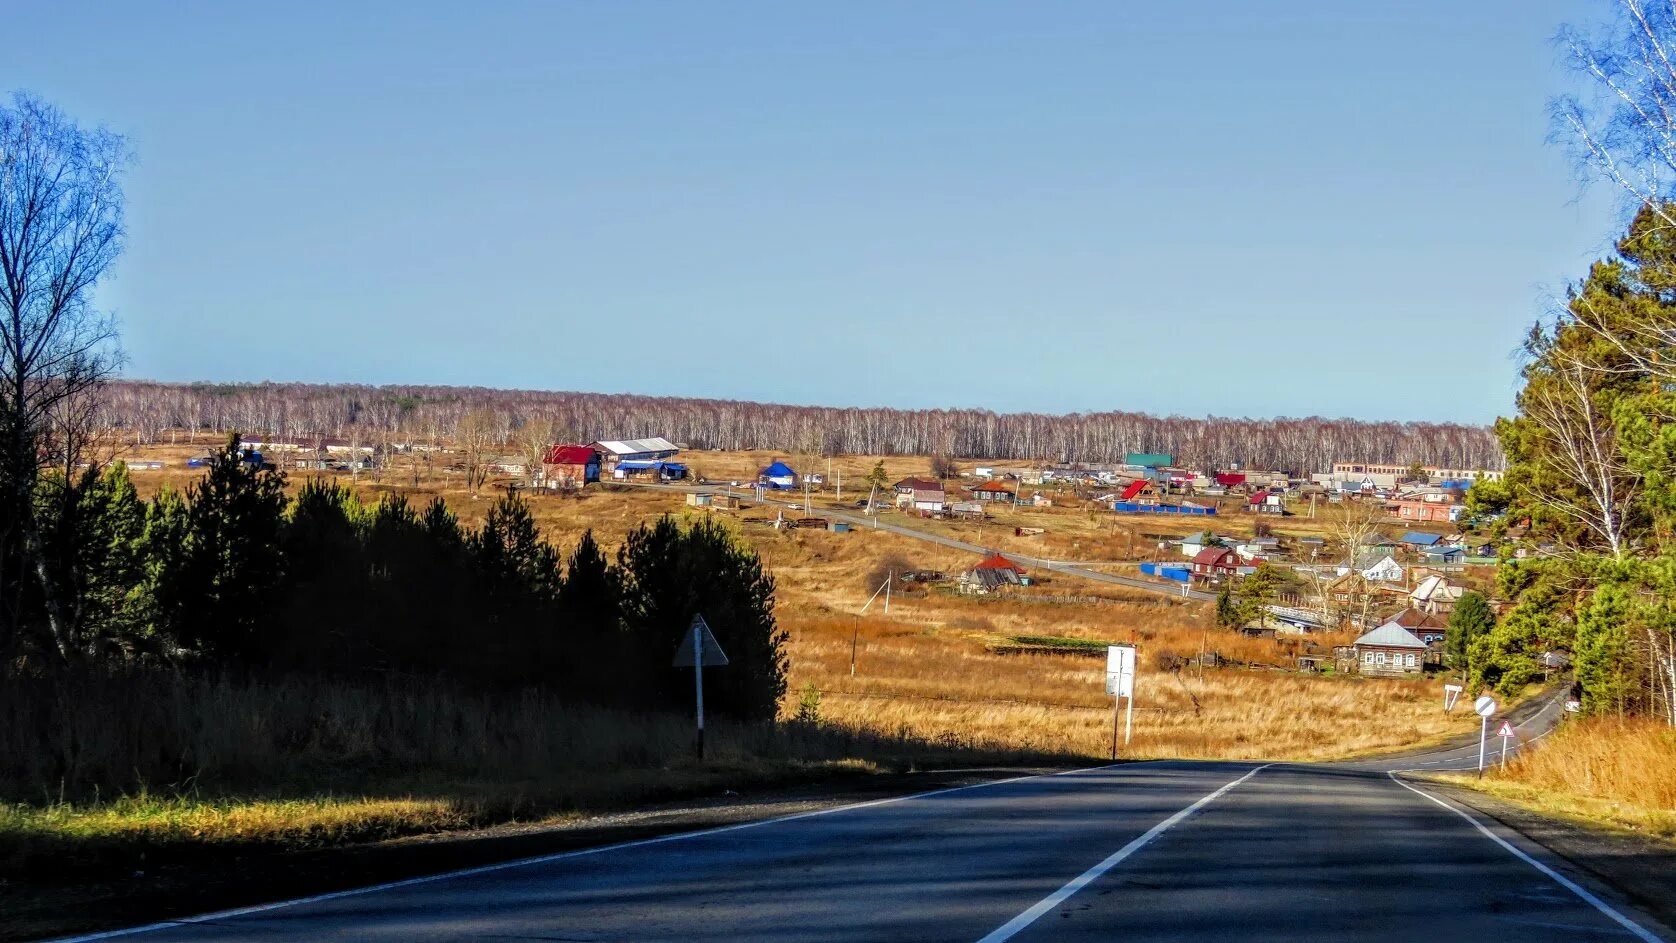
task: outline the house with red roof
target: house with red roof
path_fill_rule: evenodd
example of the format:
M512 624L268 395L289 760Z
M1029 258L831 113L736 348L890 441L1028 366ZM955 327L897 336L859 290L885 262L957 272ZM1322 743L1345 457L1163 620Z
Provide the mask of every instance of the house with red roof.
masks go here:
M595 449L584 445L553 445L543 458L541 484L545 487L556 490L580 490L588 483L599 482L602 455Z
M990 594L1008 586L1027 585L1026 570L997 552L992 552L958 579L958 590L967 594Z
M1192 559L1190 566L1194 578L1203 581L1216 581L1237 576L1242 563L1237 551L1228 547L1210 546L1199 551Z

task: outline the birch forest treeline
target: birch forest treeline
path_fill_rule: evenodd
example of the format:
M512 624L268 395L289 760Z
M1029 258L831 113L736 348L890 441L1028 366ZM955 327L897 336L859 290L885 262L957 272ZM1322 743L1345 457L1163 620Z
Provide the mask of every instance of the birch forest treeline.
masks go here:
M530 426L553 430L554 438L580 441L662 435L692 448L757 449L860 454L933 454L1045 461L1115 462L1127 452L1170 452L1181 462L1210 467L1246 466L1303 472L1325 470L1336 460L1435 464L1440 466L1499 468L1503 460L1491 429L1450 423L1372 422L1314 417L1267 419L1162 417L1122 411L1074 414L998 413L976 409L907 409L798 406L723 400L596 393L504 390L469 387L275 383L243 384L179 384L126 380L112 385L104 399L102 425L142 444L165 438L173 431L226 432L275 437L336 437L367 442L448 442L464 418L488 419L503 443L511 444Z

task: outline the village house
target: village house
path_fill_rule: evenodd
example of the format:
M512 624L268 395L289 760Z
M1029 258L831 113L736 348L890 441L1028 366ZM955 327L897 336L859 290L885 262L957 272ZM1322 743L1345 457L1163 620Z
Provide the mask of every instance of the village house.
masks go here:
M585 485L600 481L601 457L596 450L588 446L576 445L553 445L543 458L540 486L555 490L581 490Z
M1266 491L1259 491L1252 494L1247 505L1247 510L1256 514L1281 515L1286 514L1283 497L1279 494Z
M1450 565L1457 565L1463 563L1467 555L1466 548L1456 545L1441 545L1426 548L1420 552L1424 562L1429 564Z
M1436 646L1440 647L1445 638L1447 627L1447 619L1439 614L1422 611L1412 608L1406 608L1387 619L1386 622L1398 625L1405 629L1430 647Z
M1216 581L1237 576L1243 563L1236 552L1231 547L1205 547L1193 557L1191 567L1193 577L1201 581Z
M1183 556L1189 558L1194 558L1203 550L1210 546L1225 545L1231 542L1231 538L1214 535L1209 532L1199 532L1180 539L1180 549Z
M1012 488L998 480L991 480L970 489L971 494L976 500L990 502L1016 503L1016 494Z
M775 490L792 490L798 486L798 477L793 469L781 461L776 460L759 472L757 481L764 487Z
M1361 577L1371 582L1402 582L1405 575L1405 569L1390 552L1376 551L1370 553L1366 553L1357 558L1353 568Z
M1446 615L1452 612L1455 606L1465 591L1462 587L1451 584L1441 576L1433 574L1422 578L1410 594L1410 607L1425 612Z
M1053 506L1053 500L1043 493L1038 491L1033 494L1028 503L1034 507L1049 507Z
M1418 551L1438 545L1442 540L1441 535L1414 531L1408 531L1400 539L1401 543Z
M987 514L987 508L985 502L973 501L960 501L949 504L947 509L949 513L959 517L978 520L985 518Z
M941 513L946 509L948 502L946 493L939 484L933 487L917 489L910 494L905 505L907 509L923 513Z
M907 507L911 505L913 496L916 491L941 491L945 489L941 481L915 477L908 477L897 482L892 486L895 497L895 504L899 507Z
M958 591L964 594L987 595L1008 586L1028 585L1028 579L1025 570L997 552L992 552L972 568L958 578Z
M1455 522L1464 510L1458 491L1436 487L1426 487L1400 493L1386 502L1387 511L1402 520L1422 522Z
M1396 622L1387 622L1358 638L1354 644L1355 657L1361 674L1376 676L1398 676L1417 675L1423 672L1428 649L1427 644Z

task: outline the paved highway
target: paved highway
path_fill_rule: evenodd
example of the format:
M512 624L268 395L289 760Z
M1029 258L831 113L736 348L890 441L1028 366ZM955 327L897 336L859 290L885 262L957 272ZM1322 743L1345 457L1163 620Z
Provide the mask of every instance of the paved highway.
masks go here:
M150 943L352 940L385 941L917 941L1003 943L1007 941L1471 941L1475 943L1661 939L1650 920L1601 890L1587 887L1518 836L1402 782L1388 770L1433 761L1424 755L1342 765L1148 762L1017 778L522 861L79 939L130 937ZM1546 728L1551 714L1528 721L1528 731Z

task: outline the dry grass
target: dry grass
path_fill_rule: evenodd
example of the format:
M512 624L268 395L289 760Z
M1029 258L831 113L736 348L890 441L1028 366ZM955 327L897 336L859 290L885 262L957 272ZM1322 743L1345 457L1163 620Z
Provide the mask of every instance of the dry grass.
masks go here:
M811 685L822 693L822 718L897 736L928 738L957 734L977 749L1013 748L1099 757L1110 748L1112 700L1103 693L1103 660L1069 655L996 655L988 649L989 632L982 628L928 627L899 618L837 619L793 622L793 689ZM1157 653L1171 648L1195 652L1202 632L1143 628L1107 632L1112 642L1139 638L1143 657L1138 681L1134 744L1124 755L1139 757L1325 759L1437 739L1472 727L1465 718L1441 713L1439 693L1431 682L1319 677L1265 669L1159 670ZM1273 641L1239 640L1271 658L1280 652ZM852 632L856 641L857 674L848 674ZM1210 642L1228 647L1233 638L1222 633ZM1075 637L1098 637L1091 628Z
M1493 770L1483 779L1450 776L1450 781L1489 792L1541 811L1676 840L1676 729L1652 719L1592 718L1569 722L1546 738L1541 747L1520 755L1503 770Z
M1172 675L1155 668L1209 649L1229 660L1266 669L1290 669L1309 645L1319 655L1350 636L1313 636L1309 641L1249 639L1216 629L1209 605L1053 574L1040 574L1042 585L1010 596L973 599L938 590L895 594L886 620L877 601L859 627L859 677L847 674L855 615L873 591L866 576L886 558L904 559L918 568L958 571L973 562L972 555L865 527L844 535L812 530L777 531L749 520L773 516L769 509L716 512L689 510L678 493L606 486L578 495L531 494L533 512L551 541L566 549L589 527L609 550L637 525L662 513L715 513L756 549L778 581L777 615L791 633L792 691L784 712L794 711L797 691L808 684L825 693L823 716L861 729L1001 747L1016 746L1098 756L1109 747L1109 700L1102 695L1098 662L1072 656L1002 655L990 649L1017 636L1057 636L1138 645L1147 671L1137 713L1136 754L1161 756L1316 758L1407 745L1441 736L1459 727L1436 710L1430 683L1302 676L1278 670L1213 670ZM1049 486L1055 508L991 508L996 520L983 524L893 516L897 522L1002 549L1061 559L1108 562L1148 557L1180 559L1175 549L1159 549L1157 537L1212 527L1226 533L1250 533L1257 521L1244 513L1190 521L1127 517L1096 510L1080 496ZM366 497L397 490L420 502L440 494L469 525L479 522L496 494L492 487L474 498L446 475L434 474L413 488L411 474L399 468L377 482L364 475L352 485ZM684 452L695 473L717 480L745 480L776 457L826 473L827 461L765 451L729 452ZM1318 516L1266 521L1282 534L1324 534L1337 508L1322 504ZM855 487L880 456L845 456L831 461L847 482L846 499L858 497ZM929 474L929 457L882 456L891 478ZM186 472L175 465L162 472L136 472L136 481L169 480ZM177 462L203 446L195 443L156 457ZM1017 525L1047 527L1044 536L1014 537ZM1047 596L1076 597L1076 603L1043 601Z

